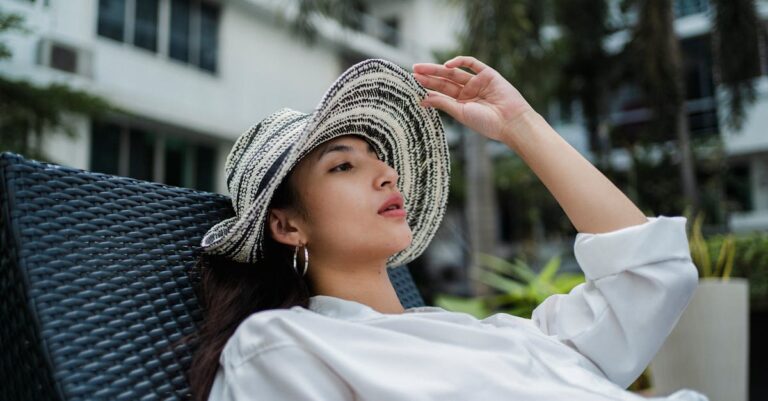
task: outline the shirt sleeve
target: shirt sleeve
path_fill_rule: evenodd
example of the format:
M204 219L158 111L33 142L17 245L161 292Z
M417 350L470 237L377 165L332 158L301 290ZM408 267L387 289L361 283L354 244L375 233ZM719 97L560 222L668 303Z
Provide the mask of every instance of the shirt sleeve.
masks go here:
M299 346L292 344L284 344L275 346L244 359L238 364L227 363L219 369L209 400L224 401L256 401L260 400L279 401L299 401L354 400L354 395L351 389L342 379L317 357Z
M691 299L698 282L698 272L691 260L685 227L686 217L649 217L646 223L605 233L595 234L578 233L575 240L574 253L577 261L585 274L586 282L579 285L566 294L551 295L532 312L532 320L543 332L556 338L584 355L597 365L608 379L626 388L639 376L663 344Z

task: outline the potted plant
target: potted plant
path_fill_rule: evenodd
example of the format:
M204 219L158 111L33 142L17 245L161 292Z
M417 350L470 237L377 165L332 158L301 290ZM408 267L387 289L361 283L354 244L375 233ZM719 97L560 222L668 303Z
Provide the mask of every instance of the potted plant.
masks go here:
M735 254L735 239L733 234L715 236L705 239L701 231L704 216L699 214L693 223L689 238L692 259L699 271L700 281L692 299L668 338L650 364L651 379L654 395L667 395L681 388L690 388L705 394L712 400L747 401L748 385L748 341L749 289L747 279L731 277Z

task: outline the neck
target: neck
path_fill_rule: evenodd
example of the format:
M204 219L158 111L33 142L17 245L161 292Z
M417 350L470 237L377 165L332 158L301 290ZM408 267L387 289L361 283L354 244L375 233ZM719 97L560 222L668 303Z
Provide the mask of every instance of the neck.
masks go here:
M307 274L310 276L316 294L330 296L358 302L366 305L381 313L392 314L398 314L403 313L404 309L389 278L386 268L386 260L368 264L341 264L337 262L327 263L311 260Z

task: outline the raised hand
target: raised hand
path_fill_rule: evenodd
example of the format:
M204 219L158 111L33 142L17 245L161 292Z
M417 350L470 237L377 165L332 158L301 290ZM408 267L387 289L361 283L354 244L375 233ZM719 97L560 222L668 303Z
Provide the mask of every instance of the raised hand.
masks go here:
M517 89L492 68L471 56L458 56L442 64L426 63L413 64L414 77L428 90L428 97L422 101L422 105L437 108L446 112L459 122L491 139L502 141L515 120L523 114L533 110ZM466 67L475 73L474 75L457 67Z

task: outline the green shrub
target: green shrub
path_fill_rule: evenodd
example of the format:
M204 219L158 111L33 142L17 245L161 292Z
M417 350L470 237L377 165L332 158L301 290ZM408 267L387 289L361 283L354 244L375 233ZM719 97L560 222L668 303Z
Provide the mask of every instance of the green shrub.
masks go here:
M499 293L473 298L465 298L442 294L436 295L435 304L448 310L469 313L481 319L498 312L502 312L521 317L530 318L533 310L550 295L566 293L585 280L583 274L563 273L558 273L561 263L560 255L551 258L537 274L525 261L518 259L512 262L491 255L480 254L480 271L474 279L481 281L498 291Z
M730 277L741 277L749 280L751 309L768 309L768 233L756 232L741 234L718 234L705 237L701 234L702 217L698 215L689 234L692 259L698 268L701 277L722 277L725 281Z

